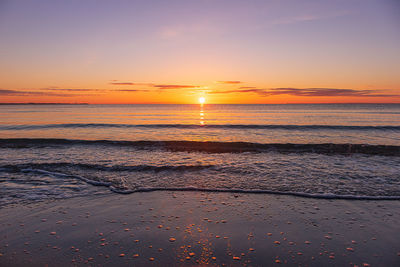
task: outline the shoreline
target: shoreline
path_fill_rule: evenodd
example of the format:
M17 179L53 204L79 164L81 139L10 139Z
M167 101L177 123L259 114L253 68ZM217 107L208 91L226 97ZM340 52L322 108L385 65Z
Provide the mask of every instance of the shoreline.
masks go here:
M126 266L130 265L145 266L215 265L238 266L293 265L324 266L396 266L400 261L400 242L397 237L400 214L400 201L394 201L314 199L280 195L184 191L159 191L122 195L112 193L105 195L46 201L28 204L12 204L0 209L0 265L13 266L38 266L105 265Z

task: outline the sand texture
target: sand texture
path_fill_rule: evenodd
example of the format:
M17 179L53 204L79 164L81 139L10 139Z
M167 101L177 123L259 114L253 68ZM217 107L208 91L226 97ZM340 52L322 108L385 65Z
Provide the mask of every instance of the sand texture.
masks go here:
M126 195L111 194L104 196L99 196L10 205L0 209L0 266L178 266L185 265L242 266L400 266L400 201L330 200L275 195L190 192L149 192Z

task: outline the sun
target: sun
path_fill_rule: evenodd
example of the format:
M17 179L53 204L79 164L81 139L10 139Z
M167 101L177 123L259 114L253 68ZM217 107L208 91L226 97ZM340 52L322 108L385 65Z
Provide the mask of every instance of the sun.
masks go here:
M200 97L198 100L200 104L204 104L205 102L205 98L204 97Z

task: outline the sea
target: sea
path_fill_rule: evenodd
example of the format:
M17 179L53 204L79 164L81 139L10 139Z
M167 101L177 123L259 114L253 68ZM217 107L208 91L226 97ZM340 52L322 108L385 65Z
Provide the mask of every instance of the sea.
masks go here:
M37 201L108 194L131 194L149 191L198 191L292 195L300 197L337 199L400 199L400 104L352 104L214 105L162 105L154 104L132 105L54 105L24 104L20 105L0 105L0 206L16 203L31 203Z

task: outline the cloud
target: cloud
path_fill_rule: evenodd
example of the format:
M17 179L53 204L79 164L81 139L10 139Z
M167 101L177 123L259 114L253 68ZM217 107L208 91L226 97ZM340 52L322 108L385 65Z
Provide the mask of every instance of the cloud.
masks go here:
M287 17L282 17L276 20L272 21L272 25L282 25L293 24L312 21L317 21L331 19L342 17L352 14L347 10L342 10L340 11L334 11L329 13L321 14L306 14L297 16Z
M126 92L148 92L151 90L136 89L120 89L118 90L113 90L111 91Z
M32 89L22 90L0 89L0 96L47 96L64 97L87 96L95 96L109 94L113 92L125 92L129 93L140 92L163 92L159 89L191 89L200 88L200 86L188 85L181 85L163 84L157 85L147 83L145 84L155 88L153 89L114 89L82 88L61 88L55 87ZM136 85L138 84L134 83Z
M46 96L65 97L86 96L94 96L99 94L81 94L67 93L49 92L46 91L74 91L79 92L102 91L102 89L69 89L43 88L41 89L37 89L41 91L36 91L36 89L32 89L28 91L22 90L20 90L0 89L0 95L7 96Z
M248 86L244 86L246 87L239 87L239 89L254 89L257 87Z
M304 22L318 20L326 18L324 17L312 15L305 15L303 16L291 17L281 18L272 22L272 24L276 25L293 24L299 22Z
M104 89L80 89L64 88L43 88L40 90L53 91L62 91L79 92L101 92L106 90Z
M185 85L167 84L163 84L145 83L125 82L118 82L117 80L114 80L108 84L115 85L130 86L134 86L138 85L145 86L154 87L160 89L176 89L195 88L199 88L200 86L189 85Z
M376 94L377 90L360 90L350 89L328 88L305 88L301 89L297 88L274 88L260 93L262 94L271 95L278 95L285 94L297 96L347 96L370 97L391 97L396 95L384 94Z
M160 89L177 89L194 88L198 88L201 86L185 85L175 85L165 84L162 84L158 85L154 85L152 86Z
M62 97L77 96L74 94L64 94L47 92L29 91L10 90L6 89L0 89L0 95L7 96L58 96Z
M210 91L209 94L222 94L239 93L258 93L258 94L265 91L265 89L250 88L248 89L236 89L232 90L216 91Z
M360 90L350 89L328 88L277 88L261 89L257 88L241 89L240 88L235 90L219 91L213 91L209 94L219 94L242 93L255 93L262 96L285 95L299 96L318 97L324 96L325 97L349 96L366 97L389 97L400 96L400 95L384 94L376 93L382 90Z
M152 86L155 84L149 83L144 83L128 82L118 82L117 80L114 80L108 84L115 85L130 86L139 85L144 86L142 85L148 86Z
M137 83L129 82L112 82L109 84L116 85L134 85Z
M216 83L221 84L239 84L243 82L239 81L216 81Z
M42 90L57 91L61 91L80 92L96 92L101 93L120 92L147 92L151 90L139 89L80 89L56 88L42 88ZM89 94L92 95L99 95L97 94Z
M0 95L13 95L21 93L21 92L13 90L0 89Z

